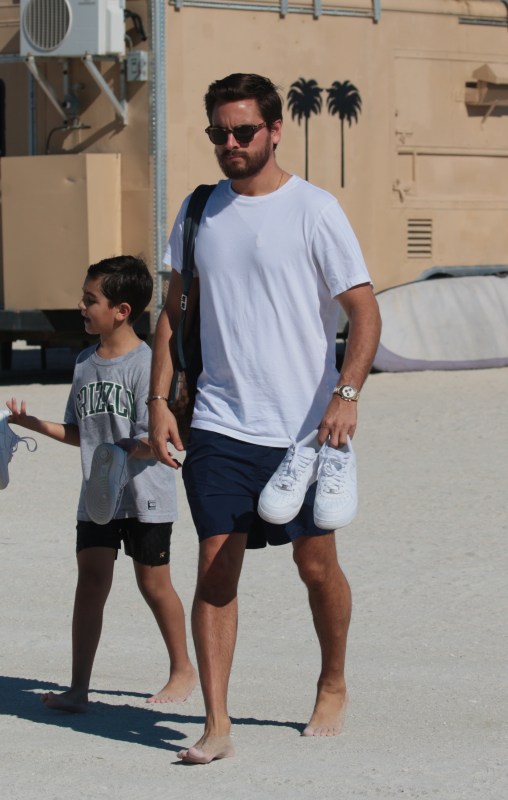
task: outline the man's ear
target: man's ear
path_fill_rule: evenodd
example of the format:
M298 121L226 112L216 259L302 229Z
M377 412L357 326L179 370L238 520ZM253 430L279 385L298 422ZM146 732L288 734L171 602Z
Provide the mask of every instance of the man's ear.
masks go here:
M280 142L282 130L282 120L276 120L271 126L270 130L272 138L272 141L275 146Z

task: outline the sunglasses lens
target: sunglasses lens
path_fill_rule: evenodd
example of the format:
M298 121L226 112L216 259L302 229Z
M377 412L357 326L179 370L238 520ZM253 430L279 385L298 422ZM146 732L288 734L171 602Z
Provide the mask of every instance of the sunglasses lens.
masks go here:
M237 143L243 146L248 144L252 141L257 130L263 126L253 125L240 125L231 130L222 128L217 126L209 126L206 130L210 140L215 145L219 145L221 146L227 143L229 133L232 133Z
M206 131L208 135L211 142L215 145L224 145L227 141L228 136L228 132L222 128L210 126Z
M233 133L234 137L238 143L243 145L251 142L256 132L257 126L245 125L241 126L238 126L233 129Z

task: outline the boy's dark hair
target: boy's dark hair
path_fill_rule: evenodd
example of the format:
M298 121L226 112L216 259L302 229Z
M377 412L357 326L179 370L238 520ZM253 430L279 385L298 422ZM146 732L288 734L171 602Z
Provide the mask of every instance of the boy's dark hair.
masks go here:
M212 116L215 105L247 99L252 99L256 100L263 120L269 129L278 120L282 120L282 100L277 88L268 78L255 74L234 73L220 80L213 82L209 87L204 99L207 116L211 125Z
M150 302L153 290L153 280L146 264L142 259L128 255L107 258L89 267L87 273L88 278L102 278L101 290L112 306L125 302L131 306L131 313L128 319L129 324L133 324L143 312Z

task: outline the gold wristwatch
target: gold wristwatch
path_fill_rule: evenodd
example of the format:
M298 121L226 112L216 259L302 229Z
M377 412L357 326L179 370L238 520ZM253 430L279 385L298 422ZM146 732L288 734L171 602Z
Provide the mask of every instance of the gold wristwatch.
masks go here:
M345 400L349 402L357 402L360 395L360 391L351 385L347 384L342 384L333 389L332 394L336 395Z

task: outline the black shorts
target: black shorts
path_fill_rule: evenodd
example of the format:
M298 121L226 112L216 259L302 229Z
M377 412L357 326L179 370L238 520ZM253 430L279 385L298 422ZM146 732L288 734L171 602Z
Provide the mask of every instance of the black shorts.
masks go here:
M288 448L273 448L240 441L216 432L192 428L182 472L192 517L200 541L218 534L231 533L247 533L247 549L256 549L271 545L280 545L292 542L301 536L320 536L330 532L316 527L313 518L313 507L316 490L316 482L310 486L299 514L290 522L284 525L275 525L262 520L256 510L260 493L286 454Z
M77 534L76 553L91 547L105 547L112 548L118 552L123 541L125 553L138 563L148 566L155 566L168 564L170 560L170 542L172 531L172 522L158 523L144 523L135 518L113 519L105 525L100 525L90 521L77 521Z

